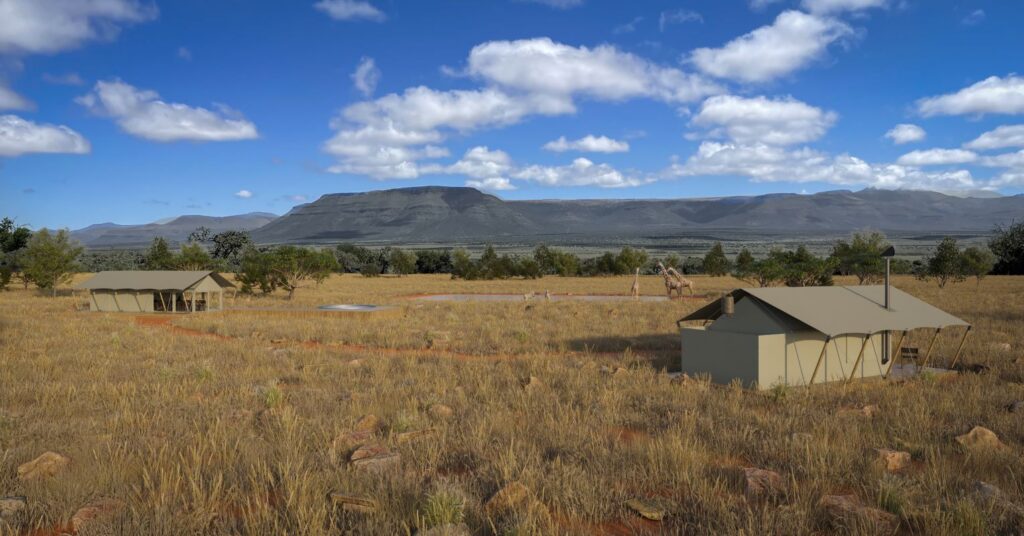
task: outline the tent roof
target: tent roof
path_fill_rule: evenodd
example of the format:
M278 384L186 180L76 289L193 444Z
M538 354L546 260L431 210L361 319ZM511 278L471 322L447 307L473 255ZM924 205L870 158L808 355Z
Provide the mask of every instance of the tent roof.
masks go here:
M235 287L218 273L209 271L104 271L97 273L94 277L75 286L76 289L133 290L185 290L193 286L208 276L212 278L222 287Z
M871 334L887 330L898 331L920 328L940 328L950 326L968 326L966 322L908 294L894 287L890 291L891 310L884 309L884 285L867 286L785 287L751 288L734 290L730 293L738 300L748 296L768 305L824 334L832 337L849 334ZM721 316L721 300L715 300L679 321L714 320Z

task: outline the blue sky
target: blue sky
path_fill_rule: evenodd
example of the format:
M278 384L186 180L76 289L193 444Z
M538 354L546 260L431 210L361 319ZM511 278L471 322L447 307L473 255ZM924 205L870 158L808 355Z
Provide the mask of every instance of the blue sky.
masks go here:
M1024 58L1024 5L998 0L758 0L710 1L493 0L489 1L379 0L248 1L234 0L0 0L0 211L34 227L80 227L96 222L140 223L186 213L223 215L254 211L281 212L322 194L421 185L472 185L509 199L686 197L877 188L915 188L957 193L1024 191Z

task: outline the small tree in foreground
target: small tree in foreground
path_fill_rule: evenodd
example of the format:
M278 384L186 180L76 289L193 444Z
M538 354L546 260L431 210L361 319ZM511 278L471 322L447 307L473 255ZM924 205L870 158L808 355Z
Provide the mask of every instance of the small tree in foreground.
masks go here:
M175 260L174 255L170 250L166 240L161 237L156 237L153 241L146 253L144 257L144 265L147 270L170 270L175 268Z
M928 257L925 261L921 271L918 275L919 279L924 280L935 279L940 288L944 288L948 282L962 282L965 278L961 255L955 239L951 237L945 237L938 245L932 256Z
M961 254L961 267L962 271L965 276L975 277L978 284L987 275L992 271L996 261L995 256L988 250L982 247L972 246L963 250Z
M735 259L733 270L733 276L739 280L748 281L754 276L757 262L749 250L743 247Z
M278 287L288 291L288 300L292 299L296 290L301 287L304 281L312 280L318 284L322 283L338 266L335 256L329 251L321 251L293 246L281 246L270 252L269 272L276 281Z
M389 265L392 273L400 276L412 274L416 272L417 264L417 255L413 252L395 248L390 252Z
M708 275L714 277L721 277L729 274L731 268L731 264L729 260L726 256L723 248L721 242L716 242L704 257L703 262L703 271Z
M845 275L852 275L858 278L858 284L871 283L880 280L884 272L884 259L880 256L890 245L883 234L879 232L864 233L855 233L849 243L843 240L837 241L833 247L832 256L840 274Z
M53 233L44 228L34 233L28 242L21 257L24 276L41 289L50 290L52 295L56 297L56 287L60 284L69 282L76 270L76 262L83 250L77 243L73 242L68 231L63 229Z
M995 234L990 240L988 246L997 259L993 273L1005 275L1017 275L1024 274L1024 222L1018 222L1005 227L1000 226L995 229Z

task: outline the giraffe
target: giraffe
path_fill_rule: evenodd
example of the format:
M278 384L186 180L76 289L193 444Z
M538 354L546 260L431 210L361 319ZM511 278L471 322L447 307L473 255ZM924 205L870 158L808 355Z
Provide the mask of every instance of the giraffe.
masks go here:
M693 282L683 277L673 268L667 268L659 261L658 267L665 281L666 291L668 298L671 299L674 290L681 299L682 295L682 289L685 287L689 289L691 296L694 292L694 286Z
M639 300L639 293L640 289L639 282L639 277L640 267L636 268L634 280L632 284L631 291L631 297L635 300Z
M693 296L695 293L695 286L692 280L690 280L684 277L673 268L669 267L667 270L680 284L681 286L679 290L681 296L682 287L686 287L688 290L690 295Z

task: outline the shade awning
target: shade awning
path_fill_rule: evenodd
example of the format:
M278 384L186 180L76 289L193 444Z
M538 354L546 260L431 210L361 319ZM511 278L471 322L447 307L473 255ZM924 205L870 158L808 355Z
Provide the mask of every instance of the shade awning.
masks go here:
M98 273L93 277L75 286L76 289L100 290L125 290L129 291L144 290L173 290L182 291L190 288L209 276L219 285L224 288L231 288L235 286L218 273L209 271L105 271Z
M866 286L788 287L747 288L731 291L735 300L753 298L831 337L853 334L867 335L884 331L898 331L922 328L941 328L953 326L970 326L967 322L894 287L890 287L890 310L884 307L884 285ZM716 300L679 320L715 320L722 315L720 300Z

